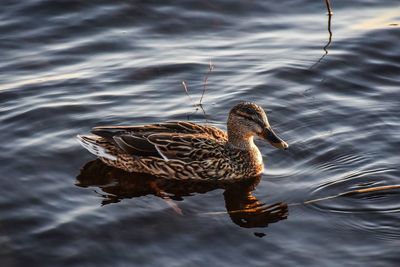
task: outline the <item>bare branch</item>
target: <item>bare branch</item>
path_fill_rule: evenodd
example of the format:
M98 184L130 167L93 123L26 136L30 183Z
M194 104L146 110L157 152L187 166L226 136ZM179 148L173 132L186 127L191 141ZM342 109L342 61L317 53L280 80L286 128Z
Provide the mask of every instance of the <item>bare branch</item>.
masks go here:
M327 8L329 17L330 16L334 15L333 14L332 8L331 7L330 0L325 0L325 1Z
M184 89L186 94L189 98L192 103L193 103L193 101L189 94L188 89L188 85L187 87L186 81L182 81L182 85Z
M202 105L202 101L206 90L207 90L207 86L208 78L210 74L214 68L215 67L212 63L211 59L210 57L209 65L209 69L204 78L203 92L202 93L199 103L200 107Z

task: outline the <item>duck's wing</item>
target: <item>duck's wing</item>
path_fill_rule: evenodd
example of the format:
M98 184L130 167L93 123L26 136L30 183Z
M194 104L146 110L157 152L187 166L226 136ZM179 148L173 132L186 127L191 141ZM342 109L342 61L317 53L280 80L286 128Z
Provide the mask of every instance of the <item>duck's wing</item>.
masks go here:
M200 161L216 158L220 158L224 149L225 140L221 140L213 139L208 136L200 134L195 135L191 134L152 134L146 140L153 145L164 160L180 160L185 162Z
M114 142L120 148L125 152L134 156L143 157L150 156L162 158L166 160L176 159L186 162L201 160L211 153L214 153L216 148L226 141L227 137L223 131L213 126L205 126L187 122L168 122L164 123L141 126L109 126L93 128L92 133L93 133Z
M104 137L111 137L118 133L125 132L129 132L137 136L147 137L152 134L161 133L191 134L204 134L216 139L227 139L227 134L223 131L216 127L209 125L202 125L190 122L180 121L167 121L169 122L162 123L145 125L127 126L102 126L94 127L91 132L94 134Z

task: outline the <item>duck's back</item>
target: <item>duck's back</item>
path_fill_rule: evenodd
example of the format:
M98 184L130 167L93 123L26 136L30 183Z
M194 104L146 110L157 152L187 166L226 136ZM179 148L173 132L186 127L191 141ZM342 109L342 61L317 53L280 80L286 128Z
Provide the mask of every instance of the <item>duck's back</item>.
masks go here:
M105 139L117 146L123 152L136 157L161 157L165 160L177 159L185 162L199 160L209 152L218 148L227 141L227 136L225 132L213 126L203 125L187 122L167 122L165 123L154 124L139 126L102 126L93 128L92 133Z
M223 131L213 126L203 125L187 122L165 122L167 123L154 124L139 126L103 126L93 128L92 132L95 136L77 136L82 145L108 165L122 169L129 172L144 172L163 177L182 179L192 178L197 179L208 179L223 174L224 170L229 169L229 158L226 150L227 134Z

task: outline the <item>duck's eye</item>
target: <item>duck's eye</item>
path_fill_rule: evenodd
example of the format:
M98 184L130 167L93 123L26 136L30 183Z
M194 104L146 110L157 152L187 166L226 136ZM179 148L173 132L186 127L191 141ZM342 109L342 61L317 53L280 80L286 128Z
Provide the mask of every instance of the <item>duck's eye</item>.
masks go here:
M253 117L250 115L246 113L238 112L235 114L240 117L250 121L254 121Z

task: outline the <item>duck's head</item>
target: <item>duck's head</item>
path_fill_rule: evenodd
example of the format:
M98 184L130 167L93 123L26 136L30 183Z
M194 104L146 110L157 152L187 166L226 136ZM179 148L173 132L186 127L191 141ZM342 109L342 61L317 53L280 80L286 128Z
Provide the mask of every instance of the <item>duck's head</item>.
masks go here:
M268 121L267 116L264 110L259 106L253 103L249 102L242 102L232 108L229 114L227 128L228 126L228 137L230 142L241 141L237 139L245 140L258 136L263 139L267 140L270 144L277 148L284 149L288 149L288 144L275 134L270 125Z

